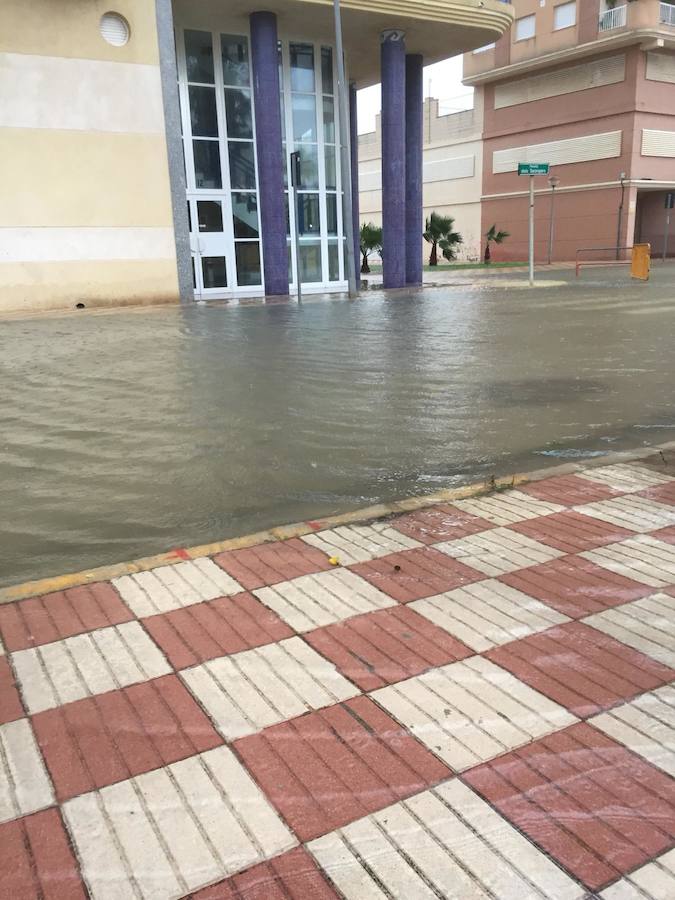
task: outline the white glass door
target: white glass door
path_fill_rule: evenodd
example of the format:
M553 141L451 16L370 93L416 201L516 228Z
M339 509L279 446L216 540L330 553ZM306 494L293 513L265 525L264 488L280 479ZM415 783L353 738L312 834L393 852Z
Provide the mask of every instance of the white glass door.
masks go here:
M179 81L190 223L190 237L194 271L195 294L197 298L262 295L263 287L258 206L255 137L248 36L187 29L177 32Z

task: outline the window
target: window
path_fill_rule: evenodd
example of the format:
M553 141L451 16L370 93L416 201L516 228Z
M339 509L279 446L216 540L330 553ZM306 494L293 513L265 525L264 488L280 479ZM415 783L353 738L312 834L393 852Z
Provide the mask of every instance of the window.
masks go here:
M554 7L554 30L560 30L576 25L576 2L568 2Z
M516 20L515 27L515 40L517 41L529 39L535 37L535 22L536 16L533 14Z
M495 48L497 44L493 42L473 50L474 55L483 53Z

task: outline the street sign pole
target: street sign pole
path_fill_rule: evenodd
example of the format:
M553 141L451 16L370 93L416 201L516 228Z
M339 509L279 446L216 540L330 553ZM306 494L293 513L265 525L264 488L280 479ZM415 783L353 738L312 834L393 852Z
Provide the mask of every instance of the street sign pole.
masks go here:
M529 179L529 283L531 287L534 283L534 176L530 174Z
M549 175L549 163L518 163L518 176L525 175L529 176L529 283L531 287L534 283L534 179L535 175Z
M667 256L671 215L671 211L675 206L675 193L671 192L666 194L665 203L665 208L666 212L665 217L664 241L663 252L663 260L665 263Z
M663 258L664 263L667 257L668 243L669 239L670 219L670 212L668 209L666 213L665 230L664 237Z

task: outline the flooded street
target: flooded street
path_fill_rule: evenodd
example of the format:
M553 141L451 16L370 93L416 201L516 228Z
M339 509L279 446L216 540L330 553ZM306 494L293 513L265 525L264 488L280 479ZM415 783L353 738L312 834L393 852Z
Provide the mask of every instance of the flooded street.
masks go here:
M0 584L4 585L223 538L470 481L485 475L537 468L569 456L655 444L675 437L674 361L675 293L671 267L657 270L651 285L631 284L625 271L585 271L580 285L542 287L531 293L512 274L486 285L431 289L410 297L367 294L358 302L316 300L302 305L203 307L10 320L0 323L0 423ZM542 275L552 282L571 273Z

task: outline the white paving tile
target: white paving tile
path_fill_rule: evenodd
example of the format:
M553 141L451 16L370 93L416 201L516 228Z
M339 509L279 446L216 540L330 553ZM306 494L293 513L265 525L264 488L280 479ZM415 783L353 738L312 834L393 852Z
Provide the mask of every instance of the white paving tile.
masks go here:
M664 664L675 668L675 597L658 593L646 598L601 612L587 617L584 622Z
M64 816L81 861L84 877L94 900L111 900L124 897L159 898L179 897L289 849L297 843L263 794L228 747L220 747L169 766L81 796L63 804Z
M605 485L613 490L627 492L635 492L666 483L675 479L644 466L628 463L591 468L576 474L580 477Z
M327 661L297 636L277 643L214 660L181 672L180 676L207 711L223 736L230 740L254 733L266 727L345 700L358 695L360 690L341 675L333 664Z
M303 536L301 540L325 552L328 556L338 558L343 565L350 565L395 553L424 546L419 542L397 531L386 523L376 523L371 525L357 526L343 526Z
M0 822L5 822L44 808L55 802L51 782L33 734L32 728L28 719L20 719L0 726Z
M392 806L309 843L307 847L346 900L369 900L373 898L456 898L462 900L497 898L501 900L533 900L537 898L575 900L585 895L584 890L469 788L455 779L439 787Z
M570 621L568 617L517 590L494 579L484 581L409 604L411 608L462 641L477 652L483 652L500 645L532 635L555 625Z
M133 613L140 617L146 617L226 596L232 596L244 590L239 583L210 559L204 558L160 567L144 572L119 577L111 581Z
M498 526L507 526L514 523L564 511L566 507L556 504L536 499L520 491L512 490L506 492L494 494L483 497L454 501L453 505L468 513L478 516L487 520Z
M302 633L361 614L397 605L396 601L353 572L342 568L304 576L269 587L259 588L252 592L296 631Z
M474 657L467 660L450 664L394 685L376 690L371 695L400 722L455 771L461 771L578 721L568 711L523 683L510 673L484 658Z
M489 531L434 545L436 549L491 577L544 563L564 555L561 551L507 528L498 527Z
M583 557L611 571L652 587L665 587L675 583L675 546L645 534L639 534L634 537L603 547L581 553Z
M675 507L662 504L644 497L633 495L626 495L607 500L576 506L575 511L608 522L613 525L641 533L657 530L675 524Z
M89 696L105 692L167 674L172 671L166 659L138 622L130 622L69 638L11 654L12 662L28 711L32 714Z
M601 900L672 900L675 896L675 848L641 867L600 893Z
M645 758L651 763L675 777L675 686L669 685L640 696L632 701L590 719L591 724Z

